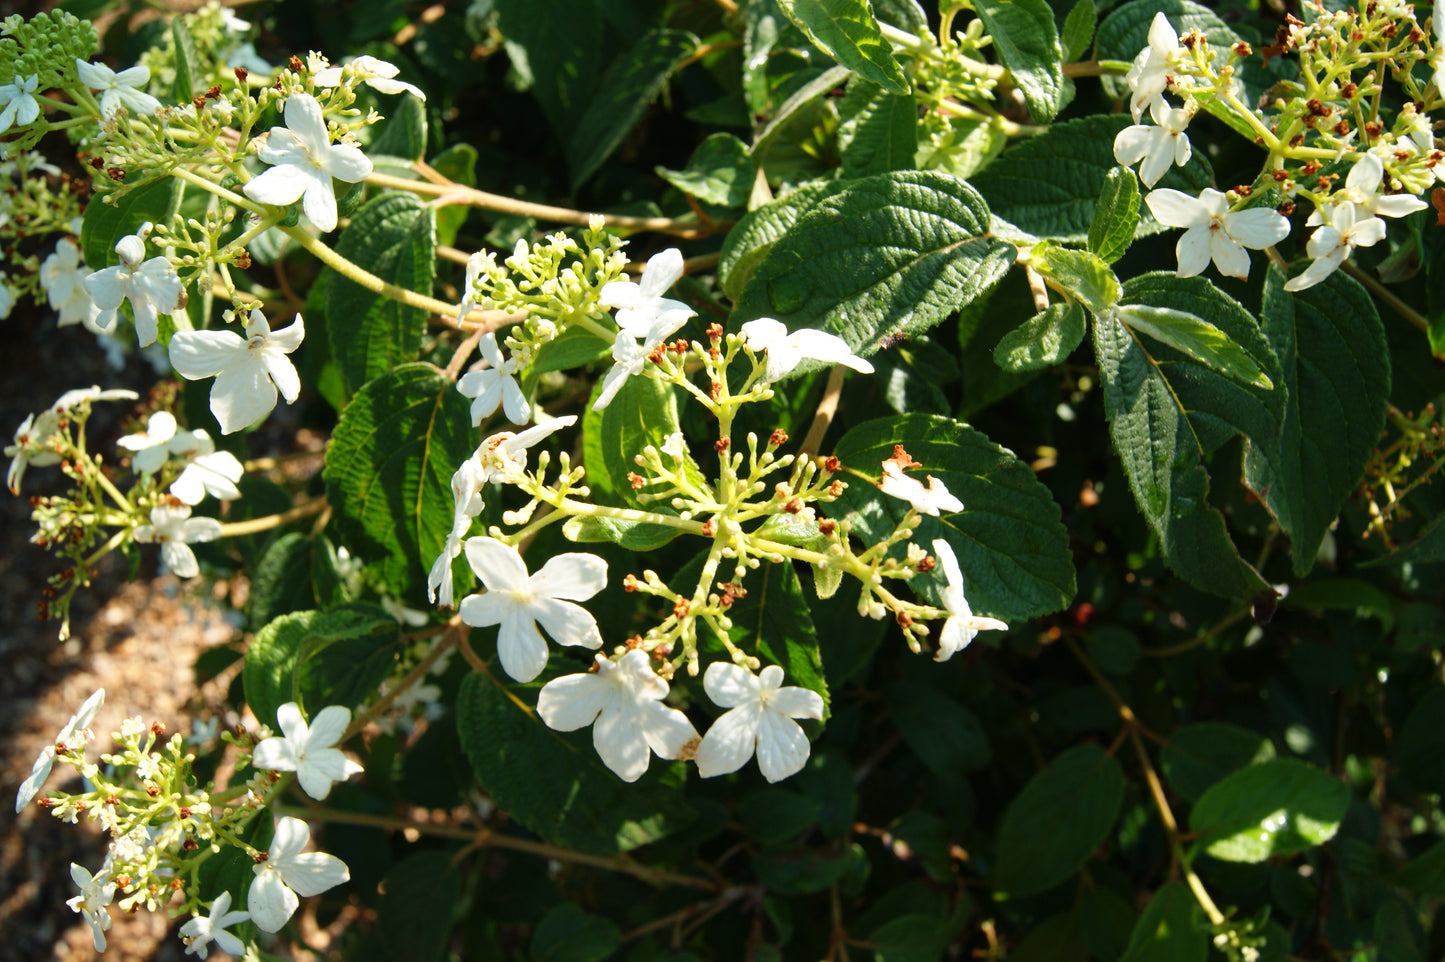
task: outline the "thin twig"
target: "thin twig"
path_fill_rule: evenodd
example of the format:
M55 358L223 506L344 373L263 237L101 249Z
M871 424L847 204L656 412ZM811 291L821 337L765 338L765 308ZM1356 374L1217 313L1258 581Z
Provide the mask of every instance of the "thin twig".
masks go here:
M1347 260L1341 265L1346 272L1359 281L1387 305L1403 318L1423 332L1429 332L1429 322L1368 272Z
M221 525L218 537L232 537L259 533L321 512L328 504L327 499L323 496L309 500L285 512Z
M817 407L814 418L799 450L800 454L815 455L820 448L827 431L836 413L845 375L845 368L841 365L836 365L830 373L824 394Z

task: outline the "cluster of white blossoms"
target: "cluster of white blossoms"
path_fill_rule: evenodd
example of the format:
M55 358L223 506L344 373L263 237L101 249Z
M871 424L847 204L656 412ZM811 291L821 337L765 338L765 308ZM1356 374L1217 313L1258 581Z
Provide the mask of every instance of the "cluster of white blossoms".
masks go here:
M60 463L62 459L57 447L57 442L72 410L95 401L122 400L135 400L139 397L134 391L119 389L103 390L96 386L86 389L76 389L65 392L54 404L37 414L31 414L16 428L12 443L4 448L4 455L12 459L7 474L7 484L12 494L18 494L26 469L31 466L42 467Z

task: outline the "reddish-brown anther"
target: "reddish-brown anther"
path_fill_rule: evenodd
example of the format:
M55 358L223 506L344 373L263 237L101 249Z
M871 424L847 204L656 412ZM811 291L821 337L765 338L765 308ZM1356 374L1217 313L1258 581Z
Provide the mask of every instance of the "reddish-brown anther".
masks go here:
M238 66L234 68L234 74L237 82L243 85L247 83L248 76L248 72L246 68Z
M716 526L715 519L709 518L703 523L701 532L704 536L711 537L716 534Z
M920 573L927 573L935 569L937 565L936 559L931 555L926 555L917 563L916 570Z
M680 620L686 617L690 609L689 602L685 599L678 598L673 607L673 616Z
M900 469L905 470L922 467L921 463L914 461L901 444L895 444L892 456L889 460L894 462L898 465Z
M301 60L298 56L293 55L288 62L289 69L296 72L301 72L304 68L303 62Z
M724 437L715 442L715 449L719 452L724 452L728 450L730 443L729 438Z
M823 467L826 472L833 473L841 469L842 465L840 459L835 456L829 456L823 460Z
M633 490L639 490L646 485L646 479L634 472L628 472L627 478Z
M721 324L714 322L709 325L706 331L707 338L712 341L720 341L724 335L724 330Z
M836 529L836 522L826 519L819 522L819 531L826 537L831 537Z
M639 583L635 575L628 573L623 580L623 589L627 592L633 592L638 589Z
M788 434L781 429L774 429L769 436L769 444L774 447L780 446L788 441Z

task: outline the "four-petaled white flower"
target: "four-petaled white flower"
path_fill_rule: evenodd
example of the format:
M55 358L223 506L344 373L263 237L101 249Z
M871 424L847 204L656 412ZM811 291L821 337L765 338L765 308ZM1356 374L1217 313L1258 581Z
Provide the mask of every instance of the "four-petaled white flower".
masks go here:
M1179 42L1178 34L1163 12L1158 12L1153 19L1148 34L1148 44L1136 57L1125 79L1133 92L1130 105L1133 118L1137 123L1145 109L1151 107L1155 100L1160 99L1168 86L1169 76L1176 70L1185 52Z
M84 283L91 272L84 263L78 246L68 238L60 238L55 249L42 263L39 274L40 284L45 288L50 306L59 312L58 327L81 323L96 333L102 333L97 321L100 312Z
M965 598L961 570L951 546L944 539L935 539L932 544L935 555L942 565L946 579L946 584L941 594L944 607L949 613L940 635L935 661L946 661L955 653L966 647L974 638L979 630L1007 630L1007 624L996 619L973 615L971 608Z
M607 563L598 556L574 551L555 555L535 574L530 575L517 549L487 536L467 539L464 548L468 561L488 591L463 598L459 610L463 622L476 628L499 625L498 652L503 668L511 678L524 683L534 680L547 665L548 648L537 627L538 622L558 644L598 649L603 642L595 617L575 602L588 600L606 586Z
M170 492L187 505L199 505L207 493L219 500L234 500L242 496L236 484L244 474L244 467L236 456L227 451L217 451L214 442L204 429L177 431L168 444L169 452L187 463L181 473L170 487Z
M454 514L452 528L448 535L442 551L434 562L428 574L428 602L450 608L454 605L452 563L461 553L463 539L470 528L473 519L479 515L485 506L480 489L487 481L487 472L478 459L470 458L460 466L451 479L451 487L454 500Z
M56 746L65 746L69 751L82 746L89 736L88 727L104 701L105 694L104 689L98 689L82 705L61 730L54 740L43 749L33 765L29 776L21 786L17 794L15 809L17 814L36 796L51 772L57 754Z
M895 460L882 461L882 477L877 486L885 493L909 502L916 511L938 518L941 511L956 512L964 510L962 502L948 491L942 481L930 475L926 486L915 478L904 475L900 466Z
M333 784L363 771L362 766L346 757L342 751L334 746L342 739L351 720L351 712L343 706L332 705L317 713L308 727L297 703L291 702L277 708L277 719L283 734L262 740L255 748L251 763L259 770L295 772L303 790L314 799L321 800L326 798Z
M272 167L245 185L244 192L249 198L268 205L285 206L301 200L304 213L319 230L327 232L335 229L339 217L331 178L354 183L362 180L372 173L372 163L357 147L345 144L333 145L319 103L310 94L298 93L288 97L284 110L285 128L275 126L257 150L259 158Z
M134 532L134 539L141 543L161 543L161 559L176 577L189 578L199 574L199 564L188 544L214 540L221 532L220 522L212 518L190 518L191 508L187 506L175 507L161 505L151 509L150 516L151 523L137 527Z
M1126 127L1117 135L1114 144L1114 156L1118 163L1129 166L1143 160L1139 170L1140 178L1147 187L1153 187L1168 171L1171 165L1185 166L1191 158L1192 150L1189 139L1185 132L1192 115L1187 109L1171 108L1162 96L1154 100L1150 108L1153 125L1143 124Z
M1300 291L1320 283L1337 269L1356 247L1372 246L1385 238L1386 227L1383 221L1373 216L1357 217L1361 209L1351 202L1345 202L1338 205L1323 205L1320 209L1321 217L1327 222L1312 234L1306 246L1306 253L1314 260L1304 272L1286 283L1283 288L1288 291Z
M495 483L510 483L520 479L528 463L527 449L552 434L575 423L576 415L567 415L532 427L518 433L502 432L490 436L483 440L472 456L485 470L487 482Z
M13 494L17 494L27 466L46 466L59 463L61 458L50 442L59 430L62 417L74 406L99 400L135 400L138 396L135 392L123 389L103 390L96 386L88 389L74 389L66 392L49 408L37 414L29 415L14 433L14 443L5 447L4 454L12 458L7 477L8 486Z
M40 104L34 95L38 87L38 74L33 74L27 78L17 76L8 84L0 85L0 127L1 134L13 127L24 127L35 121L40 116Z
M407 91L425 102L426 96L424 92L412 84L392 79L399 73L399 68L390 63L368 55L363 55L356 58L344 67L340 66L325 67L314 74L313 81L316 87L330 88L342 85L343 70L383 94L398 94Z
M265 861L254 866L255 877L249 889L247 903L252 919L259 929L266 932L276 932L289 920L299 906L299 897L311 897L349 880L349 871L344 862L332 855L318 852L308 853L303 851L310 841L309 827L301 820L286 816L276 820L274 836Z
M89 275L83 283L100 312L95 319L95 325L101 332L108 333L116 326L118 309L125 298L131 301L138 343L143 347L155 342L158 331L158 314L170 315L186 304L185 287L165 255L144 259L146 239L153 225L146 222L136 234L122 238L114 247L120 263L115 266L101 269Z
M617 309L614 319L620 328L636 338L651 338L655 330L667 327L670 335L696 314L685 303L661 296L683 275L684 265L680 250L671 248L654 255L645 265L640 282L614 281L603 286L599 292L599 303L603 306Z
M761 318L742 324L741 331L745 335L748 349L756 353L767 352L766 380L771 383L784 377L806 358L832 364L842 364L861 373L872 373L874 369L871 363L856 356L840 337L815 329L805 328L789 333L783 323L771 318Z
M224 930L228 927L249 920L251 915L245 911L229 911L232 899L229 891L217 895L207 916L197 915L179 928L179 934L187 943L186 955L194 954L203 959L208 958L209 944L213 940L220 949L234 956L241 956L245 951L245 944L236 936Z
M1406 193L1389 195L1378 192L1386 173L1381 158L1373 153L1365 153L1352 167L1343 188L1331 195L1329 207L1334 208L1347 201L1356 205L1356 221L1363 220L1365 216L1400 218L1430 206L1423 198ZM1324 212L1318 206L1306 222L1306 226L1318 226L1329 222Z
M605 375L600 387L600 394L591 409L599 411L605 409L624 385L628 378L642 373L649 354L672 332L668 332L655 341L649 338L644 344L625 329L617 332L612 349L614 365Z
M245 329L245 339L231 331L209 330L178 332L172 337L169 348L170 361L177 373L190 380L216 376L210 395L210 408L226 435L247 427L268 414L276 404L278 388L289 404L299 396L300 380L295 368L286 355L296 350L304 339L304 324L300 313L289 327L273 332L260 310L253 310Z
M482 419L492 415L500 405L509 420L516 424L525 424L531 417L526 399L514 375L517 369L516 358L505 359L493 333L489 332L480 339L480 349L489 366L485 369L466 373L456 383L457 390L465 396L474 398L470 411L473 425L479 425Z
M614 661L599 653L595 658L596 672L565 675L550 682L540 691L536 710L548 726L559 731L573 731L593 724L593 744L605 765L625 781L633 782L647 770L652 752L668 760L687 756L699 741L695 728L682 712L662 704L670 686L652 669L648 653L635 648Z
M1289 221L1272 208L1261 207L1232 212L1224 194L1211 188L1204 188L1197 199L1175 189L1158 189L1150 192L1144 200L1156 219L1166 226L1187 229L1176 245L1178 264L1177 277L1189 277L1201 273L1211 260L1222 274L1246 280L1250 267L1250 260L1244 249L1264 249L1282 240L1290 233Z
M481 303L483 298L476 285L477 279L495 267L495 254L490 251L480 251L469 255L466 264L462 299L454 312L458 320L464 320L473 308Z
M122 105L140 114L151 114L160 109L161 103L142 89L150 81L150 68L145 66L134 66L116 73L104 64L92 64L77 58L75 64L79 80L90 88L101 92L100 105L104 117L111 118Z
M92 930L95 951L102 952L106 947L105 933L111 926L111 920L106 906L110 904L116 891L116 884L109 880L108 873L104 868L94 875L76 863L71 863L70 872L72 880L81 889L81 894L68 900L66 904L75 912L83 915Z
M117 443L121 448L132 452L132 468L146 476L159 470L170 457L169 443L176 434L177 424L175 417L167 411L158 411L150 415L145 431L120 438Z
M778 782L801 770L810 754L810 742L795 718L823 719L824 702L816 692L798 686L781 687L784 676L783 668L770 664L758 675L733 663L713 662L704 675L704 689L715 704L728 710L711 725L693 757L703 778L737 771L756 753L759 769L769 782Z

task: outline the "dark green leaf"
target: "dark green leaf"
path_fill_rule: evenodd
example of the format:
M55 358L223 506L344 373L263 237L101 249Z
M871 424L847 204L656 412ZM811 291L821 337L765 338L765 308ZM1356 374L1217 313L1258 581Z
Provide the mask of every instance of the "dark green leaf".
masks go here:
M1445 894L1445 841L1439 841L1424 852L1416 856L1392 875L1389 880L1394 884L1403 888L1420 898L1438 898Z
M573 133L581 116L600 88L598 80L606 64L610 42L597 4L591 0L550 0L544 4L531 0L497 0L498 27L506 40L507 51L524 89L528 89L541 105L551 127L564 139Z
M1445 514L1430 521L1413 541L1388 554L1367 563L1368 565L1401 564L1407 563L1422 564L1445 560Z
M721 285L729 298L738 300L752 271L779 238L783 237L802 215L812 208L815 202L833 190L833 184L827 181L815 181L804 185L746 214L729 232L723 243L718 271Z
M1261 862L1273 856L1287 855L1322 844L1334 836L1350 802L1350 791L1344 783L1308 763L1293 759L1274 759L1240 769L1213 785L1199 798L1190 815L1190 825L1212 857L1231 862Z
M638 496L647 492L633 489L627 475L638 467L634 459L649 445L661 448L670 434L680 431L677 397L671 386L643 375L629 378L608 406L598 412L589 404L582 423L587 480L595 495L600 493L613 500L656 513L677 514L668 501L643 501ZM696 481L701 481L701 474L689 457L688 474Z
M1124 778L1120 764L1096 745L1085 743L1058 755L1044 770L1033 776L1010 804L1000 825L996 845L995 877L998 889L1014 898L1047 890L1077 872L1110 833L1123 800Z
M1140 305L1125 305L1118 310L1118 317L1124 324L1191 357L1205 366L1245 384L1271 390L1274 384L1263 372L1257 362L1237 343L1212 324L1184 311Z
M794 116L806 106L842 84L851 74L846 66L835 66L822 72L792 93L755 137L752 151L755 158L766 154L772 141Z
M1063 55L1055 25L1053 12L1046 0L974 0L973 6L993 40L993 48L1021 91L1035 121L1043 124L1053 119L1063 105L1064 79L1062 71Z
M652 551L670 542L680 534L678 529L665 525L602 517L573 517L564 522L563 533L569 540L579 543L614 543L633 551Z
M1180 727L1173 732L1161 753L1161 767L1170 784L1181 796L1190 801L1196 800L1211 786L1235 770L1275 758L1274 747L1268 739L1248 729L1222 722L1201 722Z
M1094 0L1076 0L1065 19L1060 38L1065 62L1073 62L1080 59L1088 50L1095 30L1097 19L1097 12Z
M369 381L417 357L425 330L426 312L376 293L338 274L329 277L325 311L333 355L339 361L350 392L355 393ZM435 273L435 247L434 212L411 193L393 192L378 196L363 207L344 230L337 245L338 253L399 288L430 296Z
M1079 894L1078 909L1079 925L1083 939L1093 957L1102 960L1117 960L1123 955L1137 921L1137 913L1133 905L1115 890L1097 885L1082 890Z
M1262 448L1252 447L1246 460L1246 479L1290 536L1294 572L1302 576L1310 570L1325 534L1356 485L1383 429L1391 382L1389 355L1382 326L1371 297L1357 281L1340 271L1310 289L1291 294L1282 289L1287 277L1273 265L1267 274L1263 306L1263 330L1283 366L1281 383L1287 395L1279 460L1266 459Z
M84 261L92 271L117 264L119 260L114 251L116 244L127 235L135 234L145 222L166 223L177 210L181 199L181 181L168 176L121 194L113 205L98 198L86 206L81 228L81 245ZM152 248L147 253L158 255L158 251Z
M822 809L820 802L791 790L779 787L768 787L749 793L738 804L737 815L748 835L758 842L766 845L785 842L802 834L815 824Z
M1137 177L1130 168L1118 166L1108 170L1089 226L1087 240L1088 248L1109 264L1123 256L1134 239L1140 223L1140 196ZM1087 4L1092 11L1092 0L1079 0L1074 9L1078 10Z
M1371 583L1357 578L1318 578L1295 586L1281 602L1283 606L1308 610L1349 612L1353 617L1372 617L1379 621L1383 632L1393 631L1395 624L1394 603L1390 596Z
M822 51L863 78L895 93L908 95L912 88L893 55L890 45L883 37L868 0L777 0L780 10Z
M475 168L478 155L475 147L465 143L456 143L435 156L429 163L433 169L455 183L471 187L476 186ZM435 211L436 241L439 245L454 245L458 231L465 220L470 209L466 204L444 206Z
M388 156L413 161L421 160L425 153L427 142L427 122L424 103L418 98L408 93L403 93L397 100L380 131L368 146L367 153L371 156Z
M1137 636L1127 629L1115 626L1107 626L1090 631L1084 641L1086 652L1095 665L1107 674L1125 676L1132 673L1140 656L1141 648Z
M839 108L838 144L846 177L857 177L913 167L917 144L917 104L912 96L892 93L873 83L855 79L849 86Z
M1088 947L1082 936L1078 914L1072 910L1049 917L1034 927L1009 954L1010 962L1088 962Z
M444 851L429 851L415 853L393 866L386 876L383 895L377 910L376 932L387 948L389 958L398 962L435 962L443 956L451 929L453 908L462 892L462 879L453 864L451 854Z
M328 448L324 476L336 522L347 532L346 543L363 559L379 563L377 571L393 596L413 605L421 600L426 574L450 533L454 505L449 479L474 448L468 401L440 371L427 363L405 364L366 384L344 411Z
M1075 592L1072 556L1057 502L1028 466L975 430L952 419L926 415L905 415L865 422L846 433L835 450L851 480L841 499L825 507L831 517L850 517L856 534L870 544L888 535L908 509L907 503L878 491L882 462L892 456L894 445L901 444L922 467L914 471L916 477L936 476L964 505L964 511L936 519L924 516L912 540L926 546L938 536L947 540L955 552L966 581L965 591L976 613L1006 619L1030 618L1061 609ZM919 585L920 578L913 583L919 590L937 590Z
M876 962L934 962L942 957L949 940L948 934L939 919L923 914L913 913L895 917L872 930L868 937Z
M531 958L537 962L598 962L611 956L621 943L621 935L616 926L605 918L586 913L573 902L562 902L548 911L534 931L530 946Z
M300 533L292 532L282 536L271 543L255 569L251 581L249 615L251 624L258 627L267 624L279 616L296 610L327 607L340 600L329 586L314 576L319 573L324 578L328 571L333 582L335 578L334 551L321 535L314 539Z
M1196 901L1188 886L1181 881L1171 880L1157 890L1136 923L1121 962L1203 962L1208 954L1209 936Z
M950 697L929 686L908 682L896 682L885 688L884 701L890 717L907 744L939 778L949 781L959 781L966 773L982 769L989 764L992 754L987 734L976 716Z
M840 336L861 355L873 354L881 338L927 330L986 290L1006 272L1016 253L1013 247L989 235L989 212L970 185L949 175L934 172L900 171L844 182L822 197L775 243L748 279L734 318L740 320L770 315L790 328L815 327Z
M669 75L688 59L699 43L697 37L685 31L656 29L646 34L611 66L595 87L597 92L571 135L568 151L574 189L588 179L623 141L661 90Z
M175 74L172 91L172 95L177 103L183 105L190 103L196 92L196 82L203 74L195 42L183 16L172 19L170 27L175 59Z
M746 145L735 136L725 133L715 133L708 137L694 152L685 170L676 171L660 166L655 168L657 175L678 189L708 203L728 207L745 207L753 185L755 168Z
M1401 766L1412 781L1426 791L1445 794L1445 766L1440 762L1445 756L1445 688L1436 686L1430 688L1410 712L1403 727L1399 749Z

